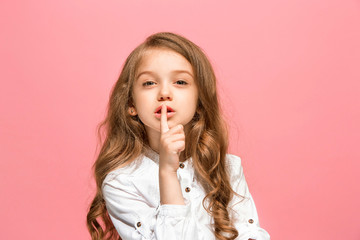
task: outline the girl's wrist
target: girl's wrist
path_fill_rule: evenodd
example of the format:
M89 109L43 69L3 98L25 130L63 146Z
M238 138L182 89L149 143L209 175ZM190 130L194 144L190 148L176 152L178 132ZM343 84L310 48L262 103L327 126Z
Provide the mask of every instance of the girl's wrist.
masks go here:
M159 175L162 176L176 176L177 178L177 170L172 169L174 168L164 166L160 166L159 169Z

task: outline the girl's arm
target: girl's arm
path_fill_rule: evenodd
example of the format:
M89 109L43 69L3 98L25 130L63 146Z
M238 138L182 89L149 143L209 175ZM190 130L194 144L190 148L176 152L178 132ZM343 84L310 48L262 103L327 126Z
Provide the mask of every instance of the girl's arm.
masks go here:
M182 195L181 188L176 172L171 172L159 170L159 183L161 204L171 204L184 205L184 199Z

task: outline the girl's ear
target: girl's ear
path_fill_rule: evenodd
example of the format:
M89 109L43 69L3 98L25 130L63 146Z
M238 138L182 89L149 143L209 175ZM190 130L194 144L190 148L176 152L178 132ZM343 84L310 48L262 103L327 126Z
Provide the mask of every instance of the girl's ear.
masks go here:
M136 109L133 107L129 107L128 111L131 116L136 116L137 114Z

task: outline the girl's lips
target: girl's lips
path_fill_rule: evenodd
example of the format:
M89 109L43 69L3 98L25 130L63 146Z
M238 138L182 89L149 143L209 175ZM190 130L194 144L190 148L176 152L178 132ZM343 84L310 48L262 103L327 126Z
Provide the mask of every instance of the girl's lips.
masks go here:
M166 105L167 111L167 118L168 118L172 117L175 113L175 112L171 107L167 106ZM162 105L158 106L160 107L157 107L154 113L156 118L160 119L161 117L161 111Z
M167 112L167 118L173 117L172 116L176 113L174 112ZM161 113L156 113L155 111L155 117L159 119L161 118Z
M162 105L158 106L160 107L157 107L154 113L158 113L157 112L161 113L161 111ZM176 112L169 106L165 106L167 107L167 111L170 112Z

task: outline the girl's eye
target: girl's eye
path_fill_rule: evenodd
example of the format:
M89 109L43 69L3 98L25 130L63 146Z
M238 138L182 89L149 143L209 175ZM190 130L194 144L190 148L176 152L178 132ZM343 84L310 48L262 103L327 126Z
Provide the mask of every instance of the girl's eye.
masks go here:
M151 81L147 81L142 84L144 86L149 86L154 84L155 83Z
M177 80L179 81L175 82L181 85L186 85L188 83L182 80Z

